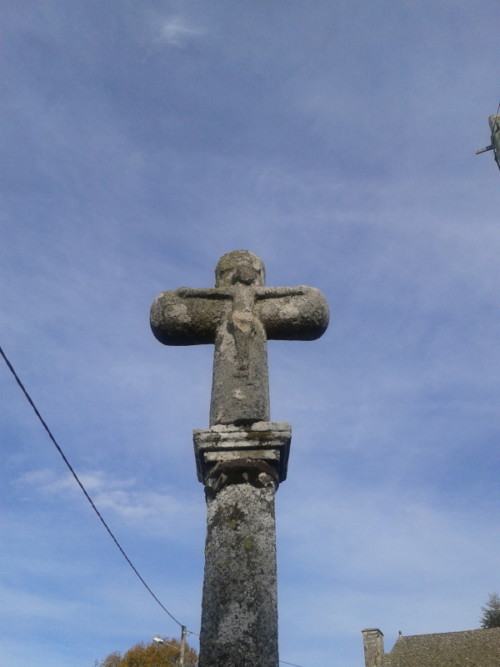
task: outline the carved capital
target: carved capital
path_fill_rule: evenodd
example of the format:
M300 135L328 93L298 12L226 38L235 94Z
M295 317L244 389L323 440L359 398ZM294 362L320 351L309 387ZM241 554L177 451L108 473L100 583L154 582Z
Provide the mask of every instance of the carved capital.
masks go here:
M215 496L223 487L233 484L249 484L257 488L261 488L272 487L275 491L279 484L278 470L275 464L260 460L244 458L218 462L207 473L205 481L205 491L208 497Z
M217 425L207 429L194 431L194 445L198 479L205 485L207 494L212 496L226 485L247 483L259 488L271 485L277 488L280 482L286 480L288 458L291 439L291 426L286 423L258 422L247 426Z

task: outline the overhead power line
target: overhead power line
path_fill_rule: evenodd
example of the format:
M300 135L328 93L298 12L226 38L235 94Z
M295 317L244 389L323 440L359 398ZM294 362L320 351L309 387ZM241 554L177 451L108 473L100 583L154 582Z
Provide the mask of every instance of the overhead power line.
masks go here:
M176 623L182 628L183 624L165 607L141 575L128 556L98 509L61 448L44 419L41 415L35 404L0 345L0 353L19 386L54 445L88 501L109 535L123 556L130 567L146 589L166 614Z
M96 506L83 484L58 443L17 373L0 345L0 353L10 371L17 383L55 447L94 511L102 524L128 564L143 585L164 612L176 623L182 628L185 626L165 607L144 579L130 559ZM292 667L302 667L299 665L280 660L281 664L288 665ZM187 630L188 634L199 636L195 631Z

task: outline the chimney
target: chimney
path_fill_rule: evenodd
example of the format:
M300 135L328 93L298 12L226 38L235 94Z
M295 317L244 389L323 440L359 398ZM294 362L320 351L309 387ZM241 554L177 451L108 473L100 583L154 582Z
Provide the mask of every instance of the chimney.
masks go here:
M383 633L379 629L373 628L371 629L366 629L362 631L363 639L365 662L365 667L381 667L383 663L384 651Z

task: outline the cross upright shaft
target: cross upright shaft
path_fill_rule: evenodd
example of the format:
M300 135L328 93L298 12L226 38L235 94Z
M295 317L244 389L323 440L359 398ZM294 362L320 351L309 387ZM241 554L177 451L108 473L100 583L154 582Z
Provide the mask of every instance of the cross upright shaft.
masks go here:
M216 267L216 288L204 289L182 288L161 293L154 302L151 311L151 327L157 339L166 345L188 345L210 343L215 344L210 419L210 424L247 424L259 421L268 421L270 417L267 354L267 339L296 340L312 340L321 336L328 324L329 313L327 303L322 293L314 287L264 287L265 269L261 259L247 251L241 250L224 255Z

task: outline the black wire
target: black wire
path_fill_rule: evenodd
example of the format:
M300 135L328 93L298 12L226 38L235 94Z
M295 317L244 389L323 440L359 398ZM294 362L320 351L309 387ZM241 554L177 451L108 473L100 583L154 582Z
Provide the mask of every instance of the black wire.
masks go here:
M117 547L131 568L146 589L166 614L182 628L183 626L161 602L149 586L131 561L104 519L73 468L56 440L47 424L41 415L35 404L0 345L0 353L16 381L54 445L79 486L101 522ZM280 660L279 663L295 667L300 667L302 666ZM199 636L195 631L187 630L188 634Z
M146 582L125 552L99 511L68 460L37 408L32 399L0 345L0 353L19 386L33 409L36 415L70 471L79 486L101 522L119 550L129 565L143 585L150 594L167 615L182 628L183 624L178 621L162 603Z

